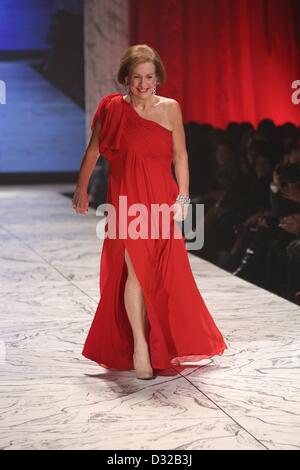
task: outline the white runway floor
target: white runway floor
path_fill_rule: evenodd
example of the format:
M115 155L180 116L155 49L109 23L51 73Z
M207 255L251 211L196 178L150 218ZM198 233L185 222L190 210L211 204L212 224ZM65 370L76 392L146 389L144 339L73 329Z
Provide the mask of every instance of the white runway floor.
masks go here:
M60 193L73 190L73 186L44 186L4 187L0 189L1 292L0 319L1 324L0 365L1 416L0 431L0 448L5 449L241 449L300 449L300 358L300 308L295 305L250 284L190 254L191 266L199 288L229 348L223 356L217 356L207 364L182 367L179 372L171 370L151 381L136 380L133 371L107 371L81 356L82 346L99 300L99 266L101 243L95 233L98 219L91 208L87 217L76 215L71 209L71 201Z

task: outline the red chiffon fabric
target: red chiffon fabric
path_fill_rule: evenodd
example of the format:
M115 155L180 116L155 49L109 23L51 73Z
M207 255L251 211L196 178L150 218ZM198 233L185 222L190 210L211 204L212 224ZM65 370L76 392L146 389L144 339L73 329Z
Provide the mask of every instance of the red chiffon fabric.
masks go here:
M153 369L166 369L175 364L186 361L195 361L223 353L227 347L219 330L214 322L197 287L190 266L185 245L178 226L171 215L169 219L171 238L162 238L160 229L158 238L123 238L118 235L119 226L117 221L117 238L105 237L101 256L100 273L100 300L83 349L83 355L104 367L125 370L133 369L133 336L124 303L124 289L127 276L127 267L124 256L126 249L143 290L145 305L150 327L147 334L151 361ZM109 161L109 175L107 201L115 207L118 219L120 209L119 196L127 196L127 206L136 203L143 203L150 212L151 204L173 204L178 193L178 186L172 175L171 164L173 156L172 147L172 132L155 122L141 117L123 97L120 93L112 93L102 98L92 123L92 129L98 119L102 125L99 134L99 150ZM128 214L126 220L128 224L132 220Z

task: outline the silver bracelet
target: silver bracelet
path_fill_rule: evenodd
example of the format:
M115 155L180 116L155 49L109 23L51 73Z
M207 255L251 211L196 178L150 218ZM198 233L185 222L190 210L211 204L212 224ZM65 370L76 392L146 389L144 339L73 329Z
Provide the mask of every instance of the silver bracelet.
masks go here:
M182 202L186 204L189 204L191 200L188 195L178 194L177 199L176 197L176 201Z

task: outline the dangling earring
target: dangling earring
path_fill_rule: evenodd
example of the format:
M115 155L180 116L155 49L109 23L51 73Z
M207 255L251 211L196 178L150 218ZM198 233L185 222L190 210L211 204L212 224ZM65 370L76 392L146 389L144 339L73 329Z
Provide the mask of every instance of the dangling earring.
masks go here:
M155 83L152 91L152 94L156 94L156 85Z

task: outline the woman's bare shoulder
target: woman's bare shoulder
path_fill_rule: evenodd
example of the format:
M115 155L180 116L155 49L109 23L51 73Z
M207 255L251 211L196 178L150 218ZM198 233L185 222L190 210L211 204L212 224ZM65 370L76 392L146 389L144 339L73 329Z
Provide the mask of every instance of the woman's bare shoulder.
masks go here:
M179 103L174 99L161 96L157 97L162 101L160 101L165 112L167 113L169 122L173 124L177 121L181 119L181 109Z
M180 115L180 106L178 102L174 99L161 96L157 96L158 99L159 97L159 104L163 105L162 106L168 113L175 114L175 115L179 113Z

